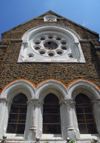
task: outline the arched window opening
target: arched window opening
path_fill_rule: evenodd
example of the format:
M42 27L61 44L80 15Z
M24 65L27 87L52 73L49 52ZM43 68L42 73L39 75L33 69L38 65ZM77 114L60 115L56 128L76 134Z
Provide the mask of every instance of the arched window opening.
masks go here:
M25 126L26 116L27 106L26 104L27 100L26 96L22 93L17 94L15 97L14 97L12 102L13 102L11 106L11 110L10 111L8 124L7 133L14 133L23 134L24 132Z
M59 102L58 98L53 94L51 93L47 95L44 100L43 111L43 133L46 134L59 134L61 133L61 129L60 116L60 111Z
M81 134L95 134L97 133L96 126L92 110L92 107L90 99L85 95L85 94L82 93L78 94L75 100L76 102L76 110L78 122L79 128Z

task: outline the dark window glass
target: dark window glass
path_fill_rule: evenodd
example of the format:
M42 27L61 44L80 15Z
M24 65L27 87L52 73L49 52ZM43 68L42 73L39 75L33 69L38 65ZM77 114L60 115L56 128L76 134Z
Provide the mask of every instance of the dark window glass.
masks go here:
M43 51L40 52L41 55L46 53Z
M41 40L45 40L46 39L42 37Z
M44 100L43 111L43 133L48 134L60 134L61 132L60 117L60 111L59 102L58 98L53 94L51 93L47 95Z
M61 40L61 38L57 38L56 40Z
M47 54L50 56L54 56L54 54L52 53Z
M47 38L52 39L54 38L51 36Z
M63 41L64 42L60 42L64 45L67 43Z
M41 43L39 42L35 42L36 45L37 43L37 45Z
M67 50L67 48L66 47L62 47L63 50Z
M44 44L44 46L45 48L49 50L53 50L57 48L58 46L55 42L51 41L47 42Z
M35 50L39 50L41 48L39 47L35 47Z
M97 133L96 126L93 115L91 102L89 98L85 95L81 93L79 94L78 94L75 100L76 102L76 110L78 122L79 128L81 134L93 134Z
M24 132L25 127L26 115L27 107L26 103L27 99L25 95L22 93L17 94L15 97L14 96L12 103L13 101L11 108L9 118L8 124L7 133L14 133L23 134Z
M58 51L57 54L61 55L63 53L60 51Z

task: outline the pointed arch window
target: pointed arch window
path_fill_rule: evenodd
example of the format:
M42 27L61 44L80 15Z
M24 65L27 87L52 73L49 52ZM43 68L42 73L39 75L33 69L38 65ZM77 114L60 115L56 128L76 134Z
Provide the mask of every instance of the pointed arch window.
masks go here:
M79 128L81 134L95 134L97 133L96 126L93 114L91 102L90 100L85 94L81 93L79 94L78 94L75 100L76 102L76 110L78 122Z
M15 97L14 97L12 102L13 102L11 106L11 110L10 111L8 124L7 133L11 133L24 134L24 133L26 118L27 105L26 104L27 100L26 96L22 93L17 94Z
M47 95L44 100L43 111L43 133L46 134L59 134L61 133L61 129L60 116L60 111L59 102L58 98L53 94L51 93Z

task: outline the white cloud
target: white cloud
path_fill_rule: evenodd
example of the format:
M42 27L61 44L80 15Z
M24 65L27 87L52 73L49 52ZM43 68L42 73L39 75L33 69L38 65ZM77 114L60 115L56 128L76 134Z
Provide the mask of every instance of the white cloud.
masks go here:
M88 26L93 25L93 22L83 22L82 26L83 25L84 26Z
M83 24L81 25L85 26L89 25L89 22L83 22Z

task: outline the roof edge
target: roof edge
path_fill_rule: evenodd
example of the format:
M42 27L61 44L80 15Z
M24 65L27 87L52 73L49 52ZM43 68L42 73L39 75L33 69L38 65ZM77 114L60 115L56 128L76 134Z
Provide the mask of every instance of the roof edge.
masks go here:
M77 25L93 33L97 35L98 35L100 34L86 27L81 25L82 24L78 24L78 23L71 20L63 16L58 14L59 13L56 13L51 10L48 11L42 14L31 19L16 26L2 33L1 34L1 35L6 33L16 28L29 22L32 20L36 19L41 16L48 13L49 12L50 12L59 16ZM59 19L61 18L56 18Z

